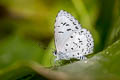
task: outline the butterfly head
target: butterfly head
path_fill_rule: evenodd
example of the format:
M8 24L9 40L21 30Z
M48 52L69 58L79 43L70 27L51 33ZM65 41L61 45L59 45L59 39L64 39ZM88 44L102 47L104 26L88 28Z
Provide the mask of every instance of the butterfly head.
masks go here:
M54 56L57 56L57 50L56 50L53 52Z

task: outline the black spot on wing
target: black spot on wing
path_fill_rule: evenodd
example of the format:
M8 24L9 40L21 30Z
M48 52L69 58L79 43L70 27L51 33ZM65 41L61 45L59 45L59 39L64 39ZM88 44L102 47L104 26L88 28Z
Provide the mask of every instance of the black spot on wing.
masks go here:
M80 44L82 41L79 41Z
M70 21L73 21L71 18Z
M80 38L77 39L80 40Z
M66 26L69 26L69 24L66 24Z
M59 27L61 26L56 26Z
M65 25L67 23L65 22L63 25Z
M64 50L67 51L67 49Z
M83 43L80 44L83 45Z
M72 29L67 29L67 31L70 31Z
M73 48L70 49L73 50Z
M74 28L79 29L77 26Z
M73 22L74 25L77 25L75 24L77 23Z
M91 46L91 43L90 44Z
M57 33L65 33L61 31L60 31Z
M70 36L70 38L73 38L73 36Z
M89 33L87 36L88 37L90 37Z
M77 45L77 43L73 42L73 44Z
M82 49L82 53L84 50L85 49Z
M63 22L60 23L63 24Z
M68 46L68 44L65 45Z
M67 23L65 22L63 23L62 21L61 24L65 25Z
M81 35L81 32L79 32L79 35Z
M84 31L81 31L82 34Z
M89 47L89 43L87 43L88 48Z

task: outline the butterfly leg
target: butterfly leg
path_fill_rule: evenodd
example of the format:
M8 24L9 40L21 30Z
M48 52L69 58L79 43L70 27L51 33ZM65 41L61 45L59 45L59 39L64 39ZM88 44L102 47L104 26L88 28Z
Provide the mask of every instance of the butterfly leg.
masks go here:
M59 59L60 58L56 58L54 61L55 64Z
M81 60L86 60L88 58L86 56L82 55L78 58Z
M57 61L60 59L56 58L55 57L54 64L55 68L57 65Z

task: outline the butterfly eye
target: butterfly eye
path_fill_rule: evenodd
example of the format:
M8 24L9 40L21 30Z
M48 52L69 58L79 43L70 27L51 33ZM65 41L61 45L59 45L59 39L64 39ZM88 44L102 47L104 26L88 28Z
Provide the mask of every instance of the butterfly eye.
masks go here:
M55 57L57 55L57 51L55 49L54 53Z

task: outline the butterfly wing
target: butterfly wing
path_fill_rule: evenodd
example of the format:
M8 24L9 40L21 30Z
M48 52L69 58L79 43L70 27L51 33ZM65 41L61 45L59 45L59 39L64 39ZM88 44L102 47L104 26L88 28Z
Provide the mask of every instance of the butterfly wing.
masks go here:
M71 34L66 42L65 42L61 51L65 53L69 53L69 57L71 58L75 58L80 59L81 56L87 55L91 53L93 53L93 49L94 45L93 38L90 32L86 29L82 28L81 30L74 31L72 35Z
M54 33L55 31L54 35L55 33L55 43L57 52L61 51L63 48L64 43L65 43L68 38L73 32L74 31L80 29L81 29L81 27L78 21L69 13L65 11L61 10L58 14L56 18L55 25Z

